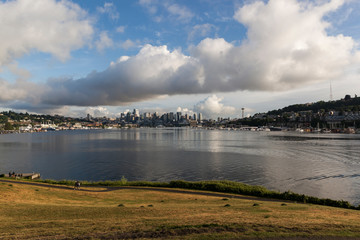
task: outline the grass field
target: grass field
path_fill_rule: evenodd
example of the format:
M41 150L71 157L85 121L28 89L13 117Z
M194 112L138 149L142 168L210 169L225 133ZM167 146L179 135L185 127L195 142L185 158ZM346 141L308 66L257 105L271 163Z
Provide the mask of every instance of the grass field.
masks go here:
M360 237L360 211L315 205L280 202L262 201L258 199L248 200L230 198L205 196L190 194L161 192L145 190L122 189L106 192L92 192L101 188L91 188L92 191L79 191L71 189L58 189L47 186L33 186L0 182L0 189L1 194L0 203L0 239L143 239L150 238L173 239L231 239L306 236Z

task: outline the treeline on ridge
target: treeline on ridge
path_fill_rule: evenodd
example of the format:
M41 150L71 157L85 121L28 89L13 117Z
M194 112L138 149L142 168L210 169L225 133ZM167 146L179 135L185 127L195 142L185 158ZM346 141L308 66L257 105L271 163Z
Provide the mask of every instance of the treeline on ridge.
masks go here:
M350 95L346 95L344 99L333 101L329 101L327 102L323 101L319 101L314 103L300 104L296 104L285 107L281 109L269 111L267 114L270 115L279 115L286 112L293 112L308 111L312 110L313 112L317 112L321 111L328 112L332 110L342 112L358 112L360 109L360 97L355 96L354 98L351 98Z

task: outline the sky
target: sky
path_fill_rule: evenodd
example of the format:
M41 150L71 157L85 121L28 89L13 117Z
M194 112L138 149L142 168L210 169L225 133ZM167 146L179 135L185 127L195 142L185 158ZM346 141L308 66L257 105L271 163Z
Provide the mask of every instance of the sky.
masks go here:
M202 113L207 118L226 117L241 117L241 108L245 108L246 115L277 109L293 104L330 100L330 84L334 101L348 95L360 94L359 80L360 70L360 1L354 0L172 0L124 0L118 1L84 0L31 0L0 0L0 110L81 117L87 115L116 117L121 113L135 108L143 112L165 112Z

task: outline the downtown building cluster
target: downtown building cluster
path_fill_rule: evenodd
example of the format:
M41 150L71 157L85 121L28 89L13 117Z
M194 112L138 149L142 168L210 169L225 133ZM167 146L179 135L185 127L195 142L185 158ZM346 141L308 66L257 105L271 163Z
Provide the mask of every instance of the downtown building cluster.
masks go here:
M120 113L120 117L115 120L120 126L124 127L128 126L129 127L159 127L163 126L165 127L188 126L196 126L202 123L203 119L202 113L184 114L181 112L175 112L177 113L172 112L160 114L158 112L152 113L148 112L140 113L138 109L134 109L132 112L130 111L124 113ZM94 120L88 113L87 120L90 121Z

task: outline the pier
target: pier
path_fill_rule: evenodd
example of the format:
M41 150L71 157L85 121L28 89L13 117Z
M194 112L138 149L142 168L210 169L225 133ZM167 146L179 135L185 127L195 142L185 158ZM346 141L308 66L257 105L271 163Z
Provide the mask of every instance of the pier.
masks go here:
M20 179L22 178L27 179L31 179L31 180L40 178L41 177L40 173L16 173L14 174L4 174L4 177Z

